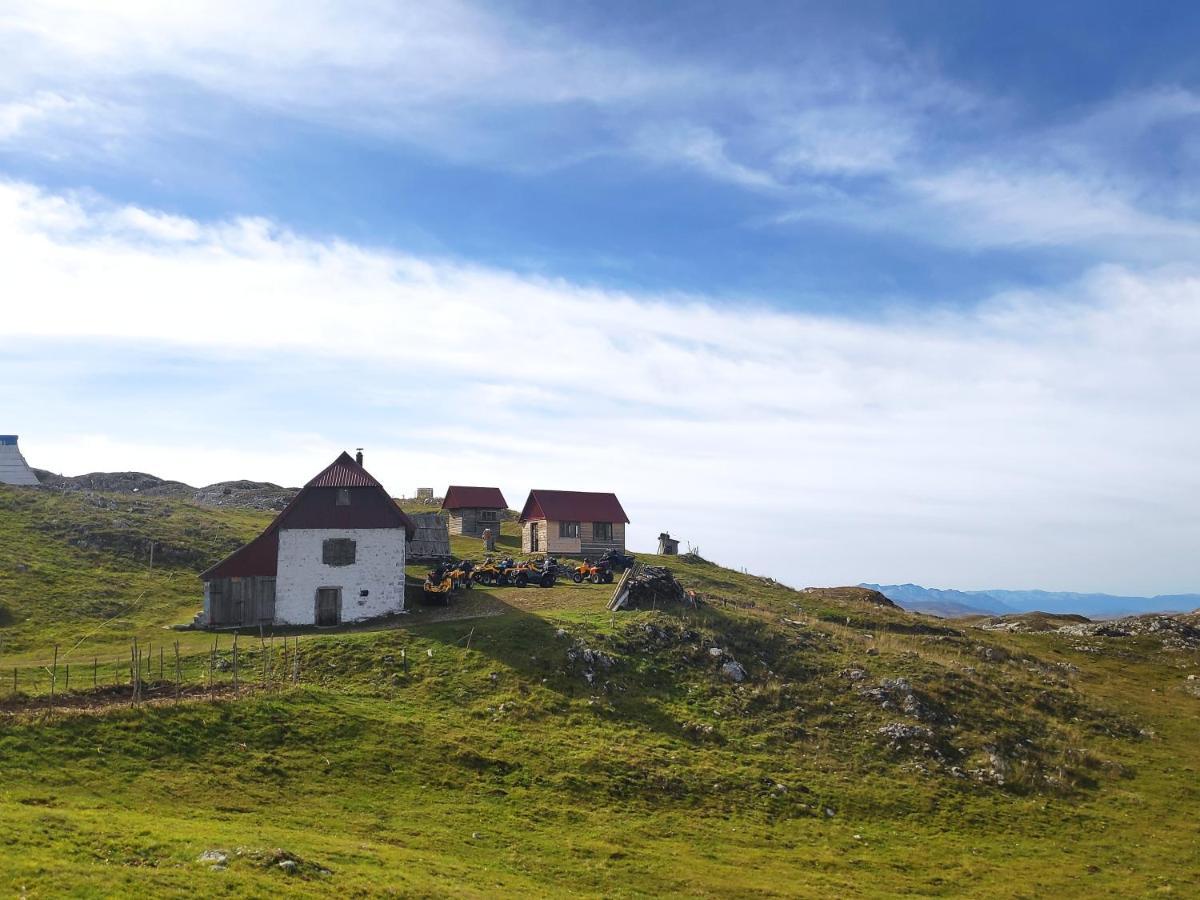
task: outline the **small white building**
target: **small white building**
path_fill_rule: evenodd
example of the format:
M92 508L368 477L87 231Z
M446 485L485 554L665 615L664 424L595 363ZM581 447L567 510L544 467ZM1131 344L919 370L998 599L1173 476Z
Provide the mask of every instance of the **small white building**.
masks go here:
M202 624L211 627L270 625L334 625L391 615L404 609L406 547L416 530L412 521L362 465L361 452L356 460L343 452L332 464L307 483L264 533L200 575L205 585Z
M35 474L28 465L19 449L17 435L0 435L0 484L24 486L35 486L40 483Z

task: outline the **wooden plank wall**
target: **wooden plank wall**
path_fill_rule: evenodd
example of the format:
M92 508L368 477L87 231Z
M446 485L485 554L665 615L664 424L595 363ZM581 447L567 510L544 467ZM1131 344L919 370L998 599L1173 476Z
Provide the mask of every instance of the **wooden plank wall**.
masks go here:
M275 602L276 580L274 576L255 576L251 577L214 579L210 584L210 626L221 627L266 624L273 624L275 616Z
M522 529L522 553L531 553L531 527L539 527L539 552L568 556L599 556L609 549L616 549L623 552L625 548L625 523L612 523L612 539L608 541L597 541L594 537L593 522L580 522L579 537L573 538L559 537L559 522L534 521L525 523Z
M597 540L594 535L593 522L581 522L580 527L580 551L586 556L598 556L610 549L615 549L623 552L625 548L625 523L619 522L612 523L612 540Z
M481 537L484 529L491 528L494 534L499 535L499 528L502 517L498 510L496 522L481 521L479 515L482 510L474 508L464 508L450 511L449 529L451 534Z

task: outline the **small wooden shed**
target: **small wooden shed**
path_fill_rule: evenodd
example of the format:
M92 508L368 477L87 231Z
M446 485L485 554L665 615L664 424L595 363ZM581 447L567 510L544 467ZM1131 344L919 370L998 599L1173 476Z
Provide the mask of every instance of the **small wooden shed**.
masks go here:
M531 491L520 516L522 528L522 551L526 553L546 553L577 557L598 556L611 549L625 552L625 527L629 520L616 495L611 493L535 489Z
M498 536L503 513L508 507L500 488L490 487L450 485L447 490L441 507L449 513L449 533L482 538L484 530L489 529Z

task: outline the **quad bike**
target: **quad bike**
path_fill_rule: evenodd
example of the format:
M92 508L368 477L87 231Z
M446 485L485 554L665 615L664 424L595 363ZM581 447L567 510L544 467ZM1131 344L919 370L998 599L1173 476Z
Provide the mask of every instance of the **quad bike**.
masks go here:
M614 571L622 572L633 567L637 561L632 555L624 553L615 549L609 549L604 555L600 557L600 562L607 562Z
M447 603L453 591L463 588L470 589L472 585L472 574L473 564L469 560L458 563L448 562L439 564L427 574L423 587L427 602Z
M502 569L497 564L493 557L488 556L481 565L474 567L471 575L473 582L485 585L497 585L503 583L504 574Z
M556 579L556 564L549 560L539 562L531 559L524 562L517 568L512 582L521 588L531 584L543 587L553 587Z
M460 588L471 589L473 585L473 580L474 562L467 560L463 560L456 564L450 564L450 568L447 574L453 579L455 589Z
M514 584L517 566L514 560L510 556L496 562L496 566L499 571L499 575L496 584L506 586Z
M573 581L577 584L587 580L594 584L609 583L613 581L612 567L605 561L601 560L595 561L585 560L582 564L576 567L571 577Z
M451 568L446 564L440 564L429 571L423 584L424 602L448 605L451 594L455 588L455 580L451 573Z

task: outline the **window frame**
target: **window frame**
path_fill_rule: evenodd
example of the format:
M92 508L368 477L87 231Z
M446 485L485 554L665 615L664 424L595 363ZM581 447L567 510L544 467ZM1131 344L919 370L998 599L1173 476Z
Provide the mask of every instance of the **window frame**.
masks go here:
M497 510L485 509L479 509L477 512L477 521L484 522L494 523L499 521L499 513Z
M335 503L336 506L351 506L351 491L347 488L336 488Z
M611 542L613 539L613 522L592 522L593 534L593 540ZM603 530L603 536L600 534Z
M577 521L559 521L559 534L560 538L580 538L580 527L581 523Z
M321 556L322 564L331 567L344 567L356 564L357 558L356 540L349 538L327 538L322 540L322 551Z

